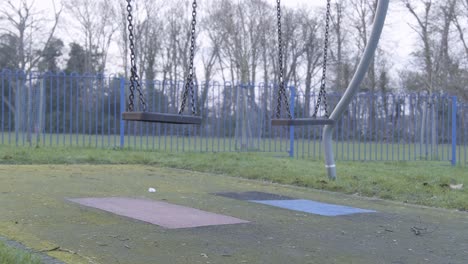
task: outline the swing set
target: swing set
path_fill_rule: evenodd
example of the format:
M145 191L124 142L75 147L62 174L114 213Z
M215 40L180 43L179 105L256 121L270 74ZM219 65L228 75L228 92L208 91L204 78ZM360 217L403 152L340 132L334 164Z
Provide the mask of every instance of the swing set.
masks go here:
M275 118L271 120L271 126L324 126L322 139L324 147L326 168L330 179L336 179L336 166L334 160L332 144L332 133L336 121L340 119L359 89L374 55L382 32L388 10L389 0L379 0L374 20L372 31L362 57L355 73L350 83L338 104L330 116L328 112L326 85L327 62L329 45L329 33L331 13L331 0L327 0L322 72L319 95L311 118L293 118L291 113L284 75L283 47L282 34L282 23L281 0L276 0L277 4L278 52L278 60L279 64L277 104ZM197 1L193 0L192 7L192 15L190 41L190 53L187 74L180 107L178 114L173 114L147 111L147 105L141 87L136 64L134 28L133 23L133 11L132 0L127 0L129 42L131 73L129 89L130 93L126 112L122 113L122 120L159 123L201 125L202 119L197 113L195 101L194 80L195 37L197 20ZM135 111L135 95L137 91L142 111ZM187 102L190 95L191 115L184 114ZM319 113L321 104L323 103L324 117L316 117ZM283 103L286 110L286 117L284 118L281 112Z

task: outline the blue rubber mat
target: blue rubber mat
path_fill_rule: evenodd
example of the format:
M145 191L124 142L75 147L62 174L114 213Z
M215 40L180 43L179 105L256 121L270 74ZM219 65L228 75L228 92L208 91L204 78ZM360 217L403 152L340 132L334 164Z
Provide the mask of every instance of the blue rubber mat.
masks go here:
M338 216L355 214L362 213L375 213L376 211L357 208L345 206L330 204L323 203L307 200L249 200L252 202L273 206L296 211L325 216Z
M298 198L294 198L282 195L267 193L255 191L250 191L248 192L243 192L239 193L233 192L224 192L214 193L214 195L220 196L233 199L250 201L251 200L265 201L266 200L294 200Z

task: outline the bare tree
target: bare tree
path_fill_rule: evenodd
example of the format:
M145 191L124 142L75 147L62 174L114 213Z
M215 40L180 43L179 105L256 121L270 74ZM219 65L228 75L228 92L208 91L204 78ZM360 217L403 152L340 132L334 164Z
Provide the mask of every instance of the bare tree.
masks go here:
M285 82L298 87L300 79L299 74L299 68L303 61L307 46L309 44L304 36L303 30L307 30L309 29L299 26L304 24L309 16L303 11L298 11L285 9L283 13L283 32L284 54L284 66L286 70L285 74Z
M263 0L247 1L241 1L236 4L231 0L225 0L212 4L211 21L217 28L213 28L216 36L222 36L224 40L220 44L218 59L220 64L221 72L224 76L229 76L232 83L248 84L256 82L261 52L262 29L264 26L264 15L268 10L268 6ZM248 109L253 110L250 112L256 112L257 107L255 101L255 90L241 85L236 86L236 111L237 115L236 128L236 146L240 149L247 149L249 142L248 138L252 135L252 124L251 120L254 115L247 113ZM225 90L222 94L229 94Z
M117 8L112 0L66 0L65 5L73 20L69 22L79 31L81 40L79 43L83 43L86 52L85 59L85 68L87 72L104 72L106 68L108 54L110 45L112 44L113 37L121 20L117 19Z
M125 79L128 79L129 67L129 42L128 29L127 22L128 18L127 3L122 1L119 4L119 17L120 19L116 22L119 24L119 28L118 32L119 32L118 44L121 57L123 65L123 70Z
M425 88L429 94L432 94L434 87L434 75L433 56L434 52L431 43L433 42L432 38L433 30L431 23L432 19L432 9L433 5L432 0L419 0L418 4L423 5L423 11L418 14L413 0L403 0L406 7L415 19L416 21L416 25L411 25L412 28L418 35L422 45L422 52L420 53L422 56L424 64L424 72Z
M52 1L54 8L52 18L48 18L47 12L41 11L34 5L34 1L24 0L19 1L5 0L0 5L0 23L3 27L1 29L17 39L17 43L18 63L17 68L23 71L28 72L35 68L43 56L44 52L55 35L62 11L61 6L57 9L53 0Z
M162 64L163 80L171 80L175 82L185 79L188 73L191 39L191 22L192 6L189 1L185 1L179 0L170 5L164 13L165 17L164 31L166 37L161 42L162 49L160 55ZM171 89L169 95L170 101L172 106L176 107L177 98L179 94L177 89ZM200 30L198 26L195 38L196 40ZM195 53L198 53L198 45L195 43Z
M143 20L135 19L136 23L136 47L140 66L141 76L151 83L155 80L156 76L158 70L162 71L162 68L157 70L157 59L162 53L162 44L164 36L164 30L163 21L157 14L160 7L154 0L145 0L143 3L143 7L139 15L143 15ZM149 89L153 87L148 87Z
M304 112L307 117L310 113L312 91L314 86L313 80L319 69L322 61L323 55L323 47L321 43L319 43L323 40L319 36L319 24L317 20L310 15L310 13L305 13L301 15L303 16L301 25L302 29L302 37L305 41L304 45L305 57L305 98Z
M271 22L272 9L264 0L246 1L240 1L236 4L231 0L224 0L212 3L212 11L209 12L211 17L210 21L214 26L210 30L225 38L220 49L220 58L223 64L223 70L228 71L231 78L232 82L239 81L242 83L253 83L257 81L258 71L262 48L261 42L264 37L265 30L271 26L267 25Z
M209 41L209 45L205 47L201 54L203 66L204 74L204 84L202 85L202 89L201 96L199 102L199 109L203 109L202 112L205 118L208 114L207 108L205 108L211 81L212 81L213 75L217 72L216 65L220 60L220 51L226 37L226 31L219 31L218 28L219 16L223 16L222 10L216 8L213 12L209 12L207 18L203 22L203 30L206 35Z
M349 15L352 26L356 32L356 53L354 58L355 62L354 68L356 68L368 42L370 33L371 25L374 20L377 6L377 0L368 1L366 0L351 0L349 1L352 8L351 12ZM379 59L379 55L383 53L380 49L373 58L370 63L367 75L362 84L362 90L369 91L374 95L376 90L378 87L378 83L376 63ZM367 118L367 124L372 124L372 120L375 120L377 116L377 104L375 98L368 103L366 108L363 108L364 113ZM367 131L363 131L371 138L373 137L371 125L367 125Z
M62 8L56 9L54 4L53 19L47 17L46 12L39 11L34 5L34 1L23 0L19 1L6 0L0 4L0 22L3 27L1 30L5 31L11 36L16 39L17 45L16 49L18 61L16 67L27 74L37 67L51 43L54 39L54 35L59 22ZM15 116L15 130L18 134L22 128L22 124L27 124L25 128L28 136L28 141L31 142L31 123L32 103L33 95L30 86L17 84L18 89L14 89L12 97L7 99L6 105ZM22 112L21 108L24 104L22 100L25 96L27 97L26 110L26 117Z
M334 4L332 8L331 16L332 34L334 40L335 48L330 49L330 56L334 61L336 77L333 85L335 91L343 91L347 86L350 81L350 66L346 59L347 55L345 51L345 47L347 40L347 31L345 17L345 8L348 3L348 0L337 0Z
M447 0L437 6L438 11L440 20L435 22L439 25L437 26L439 33L439 45L436 44L439 53L435 55L438 59L435 60L436 69L437 75L437 84L440 88L438 89L447 89L449 86L449 80L452 74L453 68L453 61L449 53L451 29L455 18L455 9L457 0Z
M368 39L370 32L370 26L373 22L377 6L377 0L368 1L366 0L350 0L350 3L353 9L352 23L354 27L358 34L356 35L357 37L356 41L358 50L358 55L355 60L358 61L358 57L363 53L368 41ZM368 90L374 92L377 86L376 60L379 58L374 57L369 67L369 68L366 80L364 82L364 87Z
M449 44L451 28L455 17L455 12L456 0L450 0L439 3L435 3L431 0L421 0L417 1L403 0L406 7L416 21L416 25L411 26L418 35L422 47L421 51L415 54L417 58L422 58L424 64L423 78L428 94L428 99L423 103L422 110L421 133L420 138L423 143L426 138L431 148L425 151L427 156L430 150L434 156L436 153L437 140L436 135L437 120L435 108L432 102L432 97L434 92L447 89L451 73L452 75L453 65L449 52ZM432 137L429 140L429 135L427 127L429 124ZM418 10L417 6L423 6L423 12Z
M166 22L164 26L164 30L166 37L163 41L162 45L163 53L162 61L163 69L163 80L176 80L182 76L179 75L178 54L177 43L182 26L179 19L180 15L175 8L173 8L166 12Z
M468 40L466 34L467 30L468 30L467 26L468 18L468 0L458 0L456 4L456 10L459 10L458 11L453 18L454 19L454 23L458 32L460 41L462 46L463 47L466 58L468 61Z
M462 53L454 54L452 56L452 68L451 72L452 74L449 78L451 82L449 86L451 92L458 95L465 100L468 100L468 88L462 84L466 84L468 79L468 64L467 66L468 58L468 40L466 34L468 31L468 0L456 0L455 7L455 13L453 17L453 23L456 28L456 33L458 36L456 43L452 43L451 47L460 47L459 49L453 48L449 49L452 51L460 50ZM459 76L452 76L455 72ZM459 66L458 70L455 66Z

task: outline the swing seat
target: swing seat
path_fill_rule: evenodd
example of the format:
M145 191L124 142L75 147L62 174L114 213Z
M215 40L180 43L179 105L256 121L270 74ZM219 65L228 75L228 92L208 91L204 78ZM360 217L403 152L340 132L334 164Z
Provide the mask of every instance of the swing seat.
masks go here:
M148 122L155 123L178 124L187 124L200 125L202 122L202 118L197 116L184 115L178 114L172 114L152 112L123 112L122 115L122 119L127 121L131 121Z
M274 126L310 126L329 125L334 125L335 121L331 119L325 118L302 118L290 119L286 118L284 119L272 119L271 121L271 125Z

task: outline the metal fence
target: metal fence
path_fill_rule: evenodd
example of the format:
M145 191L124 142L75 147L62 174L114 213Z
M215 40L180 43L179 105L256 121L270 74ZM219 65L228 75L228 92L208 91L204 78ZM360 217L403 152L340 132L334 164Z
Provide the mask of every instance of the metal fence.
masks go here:
M263 84L253 85L242 85L230 83L204 82L196 86L196 105L203 119L202 126L157 124L121 121L121 113L126 110L127 94L127 84L124 78L116 76L40 73L27 74L17 71L2 70L0 74L1 103L0 108L0 144L20 146L52 146L114 148L125 148L161 151L225 152L244 151L254 151L270 153L274 155L316 159L322 158L321 127L273 127L269 124L275 109L277 87ZM454 97L446 95L361 93L352 102L344 116L338 122L334 134L336 158L341 160L380 161L439 160L468 165L468 104L460 102ZM177 113L184 82L163 81L147 81L142 84L149 111ZM295 117L310 117L317 96L313 92L305 94L301 88L290 87L291 107ZM340 94L328 94L330 111L337 104Z

